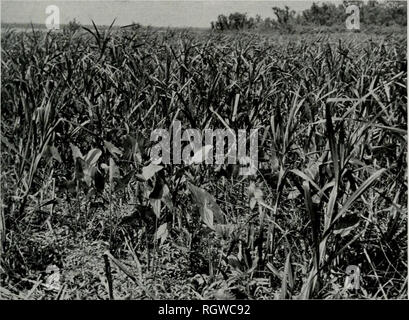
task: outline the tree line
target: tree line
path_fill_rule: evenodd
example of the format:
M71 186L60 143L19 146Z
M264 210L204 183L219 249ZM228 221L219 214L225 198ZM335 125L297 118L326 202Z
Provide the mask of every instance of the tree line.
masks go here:
M345 1L338 5L331 3L323 3L320 5L314 2L310 8L305 10L298 14L287 6L283 8L276 7L272 7L273 16L264 18L259 15L252 17L248 17L246 13L235 12L227 16L222 14L218 16L216 21L211 21L211 29L225 31L226 30L267 29L291 29L292 26L325 26L329 27L334 26L344 25L348 15L345 10L347 6L354 4L358 6L360 10L360 23L365 25L386 26L394 25L407 26L407 1L382 1L370 0L365 3L362 1Z

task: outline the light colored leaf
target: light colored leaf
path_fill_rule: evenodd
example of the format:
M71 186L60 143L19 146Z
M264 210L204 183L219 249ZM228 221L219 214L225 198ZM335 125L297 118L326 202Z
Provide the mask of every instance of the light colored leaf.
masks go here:
M109 181L111 185L113 183L113 178L119 177L119 171L116 165L114 160L111 157L109 160Z
M254 209L256 204L257 204L257 200L253 197L251 198L250 199L250 203L249 205L252 210Z
M79 148L76 146L70 143L71 150L72 150L74 162L77 158L83 159L83 156Z
M62 160L60 155L56 147L55 146L51 146L50 149L51 153L53 158L59 162L62 163Z
M110 153L111 155L115 157L117 155L121 156L122 155L122 151L110 142L105 140L104 141L104 145Z
M213 216L214 216L213 212L209 206L208 202L206 201L200 211L202 220L210 229L215 230L213 222Z
M163 166L151 163L149 165L142 168L142 175L145 180L149 180L150 179L158 172L162 169L163 169Z
M95 165L102 154L102 151L98 149L95 148L95 149L90 150L86 156L84 160L91 166L95 166Z
M214 197L205 190L201 188L195 186L189 182L188 181L187 185L190 192L191 192L196 203L201 209L205 207L206 204L207 208L211 210L213 214L213 218L215 223L224 223L225 221L224 214L218 205Z
M159 226L155 235L155 239L158 240L160 239L166 234L167 230L167 223L163 223L163 224Z
M215 227L216 234L220 237L224 239L228 239L231 235L234 229L234 226L231 224L216 224Z
M213 146L211 145L205 145L197 151L196 151L194 155L190 160L189 164L199 164L204 162L208 156L209 152L210 152L213 150Z
M292 200L297 198L301 196L301 194L297 188L295 188L291 191L290 191L287 197L288 200Z
M161 200L159 199L149 199L150 202L153 210L155 214L158 219L160 218L161 210Z

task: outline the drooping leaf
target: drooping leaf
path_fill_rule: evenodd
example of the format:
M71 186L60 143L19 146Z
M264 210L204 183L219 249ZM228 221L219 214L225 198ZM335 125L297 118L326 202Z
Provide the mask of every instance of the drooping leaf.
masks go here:
M70 142L71 151L72 150L74 162L77 158L83 159L83 156L79 148L71 143Z
M156 178L154 189L152 191L149 196L150 199L157 199L162 201L168 208L172 210L173 209L173 205L172 200L170 195L170 191L168 187L165 182L164 178L159 174Z
M91 186L92 182L97 171L98 170L97 167L93 166L88 166L84 171L84 175L83 179L85 183L89 186Z
M194 153L194 155L190 160L189 164L200 164L204 162L208 156L209 153L213 150L213 146L211 145L205 145Z
M112 185L114 178L119 177L119 170L116 165L114 160L111 157L109 160L109 181L111 185Z
M190 192L192 193L194 200L201 210L206 206L206 210L211 210L213 218L213 223L224 223L225 221L224 214L216 202L213 196L203 189L195 186L188 181L187 185ZM209 212L201 212L201 214L205 214L209 217L206 218L209 223L210 219Z
M215 227L216 234L223 239L228 240L232 234L234 227L232 224L217 224L213 227Z
M150 203L152 207L153 211L158 219L160 218L161 210L161 203L160 199L149 199Z
M56 147L55 146L51 146L50 149L51 154L54 159L59 162L62 163L62 160L60 155Z
M210 229L214 230L213 217L214 216L213 211L209 208L209 204L208 201L205 201L204 206L200 208L200 211L202 220Z
M120 156L122 155L122 151L110 142L105 140L104 141L104 145L112 156L115 157L118 155L119 156Z
M161 242L160 244L162 245L164 241L165 241L168 234L167 223L165 223L160 226L159 227L155 235L155 239L158 240L162 241Z
M102 169L106 172L110 171L109 170L109 165L108 165L104 163L103 163L100 165Z
M91 175L89 170L85 170L84 173L83 179L82 179L86 184L89 188L91 186L92 182Z
M159 171L164 167L156 164L152 164L152 163L147 166L143 167L142 171L142 175L145 180L149 180L150 179Z
M130 172L123 177L118 177L116 180L115 192L122 190L124 190L128 185L132 178L135 174L135 172L136 171L132 170Z
M100 150L96 148L95 149L91 149L86 156L84 160L90 165L88 166L95 166L95 165L102 154L101 150Z
M300 191L296 188L292 189L288 194L287 199L289 200L293 200L301 196L301 195Z

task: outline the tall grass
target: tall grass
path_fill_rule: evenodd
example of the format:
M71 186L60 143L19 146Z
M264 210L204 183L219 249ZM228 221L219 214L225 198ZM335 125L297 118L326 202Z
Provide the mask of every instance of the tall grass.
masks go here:
M33 279L49 265L58 265L67 280L57 295L64 298L129 295L133 297L254 298L404 298L407 293L407 158L407 103L406 36L372 37L358 34L337 36L277 37L241 33L228 35L182 31L128 30L102 30L88 29L58 33L5 31L2 35L2 206L4 217L1 259L4 286L17 294L31 288ZM256 177L244 179L235 175L232 167L187 166L167 165L163 168L149 163L149 136L153 128L171 128L176 119L182 121L184 128L204 128L259 129L261 133L259 144L261 163ZM106 284L95 276L107 261L107 248L109 257L126 272L116 276L127 289L114 288L98 293ZM347 265L359 265L362 273L361 290L353 291L343 289ZM124 259L140 276L135 276L117 259Z

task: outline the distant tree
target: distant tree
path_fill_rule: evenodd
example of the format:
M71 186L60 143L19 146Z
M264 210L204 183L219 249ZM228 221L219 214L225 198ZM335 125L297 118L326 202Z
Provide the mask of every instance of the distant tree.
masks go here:
M278 7L274 7L272 8L275 15L276 15L278 23L281 25L285 25L289 23L290 19L291 19L295 16L295 12L294 10L290 10L288 6L284 6L286 7L283 9Z
M259 24L262 20L261 16L257 14L255 20L256 24Z
M251 17L247 19L245 23L246 25L246 29L251 29L255 28L256 24L256 22L254 18L252 17Z
M68 24L63 27L63 31L66 32L70 32L74 33L75 32L81 28L81 24L74 18L74 19L68 22Z
M222 30L227 30L229 29L229 25L228 18L224 15L219 15L217 20L215 24L215 29Z
M343 23L345 20L345 12L344 5L337 6L331 3L324 3L320 6L314 2L311 7L311 8L303 11L302 15L306 23L317 25L325 25L329 26Z
M239 30L244 29L244 28L246 21L246 14L245 14L237 12L236 13L230 14L229 17L229 25L231 29L234 29Z
M211 22L211 28L217 30L233 30L252 29L256 27L256 23L254 17L247 18L247 13L242 13L236 12L229 15L228 17L224 15L219 15L216 22Z

